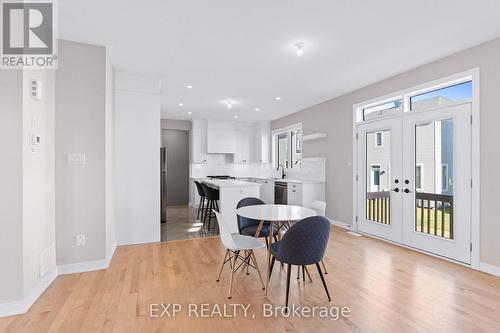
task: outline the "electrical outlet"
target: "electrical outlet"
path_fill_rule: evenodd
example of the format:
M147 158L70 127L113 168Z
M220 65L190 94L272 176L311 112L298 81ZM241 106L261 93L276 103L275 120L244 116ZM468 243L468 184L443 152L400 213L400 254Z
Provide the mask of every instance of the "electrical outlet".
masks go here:
M85 234L79 234L81 235L76 235L76 246L78 247L87 245L86 244L86 238Z

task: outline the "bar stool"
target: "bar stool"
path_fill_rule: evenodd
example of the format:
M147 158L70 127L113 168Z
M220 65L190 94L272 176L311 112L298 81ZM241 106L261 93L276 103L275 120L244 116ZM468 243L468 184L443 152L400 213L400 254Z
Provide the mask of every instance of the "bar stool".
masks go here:
M205 201L206 197L202 186L200 182L196 181L193 182L195 183L197 190L198 194L200 197L200 202L198 207L197 216L197 220L201 221L202 219L203 221L204 213L204 209Z
M203 222L203 227L205 227L206 223L207 215L208 217L208 229L210 229L211 220L212 218L212 211L214 210L218 212L219 210L218 202L219 198L219 190L217 189L212 188L203 183L201 183L201 185L207 201L207 203L205 207L205 212Z

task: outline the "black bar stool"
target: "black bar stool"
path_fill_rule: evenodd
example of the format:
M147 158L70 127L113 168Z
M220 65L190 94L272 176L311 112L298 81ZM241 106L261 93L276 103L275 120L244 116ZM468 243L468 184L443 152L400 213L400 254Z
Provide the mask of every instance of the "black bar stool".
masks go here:
M210 226L213 213L211 212L214 210L219 211L218 203L219 197L219 190L210 187L203 183L201 183L201 185L207 201L207 203L205 207L205 212L203 222L203 227L205 227L206 223L207 215L208 217L208 229L210 229Z
M197 188L197 191L200 197L200 201L197 213L197 220L201 221L202 219L203 221L204 213L204 206L206 197L202 186L200 182L196 181L194 181L195 184Z

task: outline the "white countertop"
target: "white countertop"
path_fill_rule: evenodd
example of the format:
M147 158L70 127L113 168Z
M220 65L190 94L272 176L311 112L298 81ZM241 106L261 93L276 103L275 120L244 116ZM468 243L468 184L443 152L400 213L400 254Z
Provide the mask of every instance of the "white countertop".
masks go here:
M320 181L307 180L291 179L287 178L283 179L279 178L278 179L274 178L256 177L247 177L250 178L263 180L267 180L277 182L294 183L313 184L323 184L326 182Z
M236 181L242 181L240 180L243 179L254 179L270 181L275 182L295 183L310 184L325 184L325 182L323 181L304 180L294 179L284 178L286 179L277 178L255 177L237 177ZM206 178L193 178L192 176L192 179L200 181L211 181L210 179ZM224 181L232 181L234 182L236 180L221 180ZM241 182L249 183L245 181ZM250 184L254 184L256 183L252 183ZM218 180L213 180L216 181Z
M252 187L261 186L260 184L249 182L237 180L215 180L203 179L202 182L210 186L220 188L239 187L237 188L244 187Z

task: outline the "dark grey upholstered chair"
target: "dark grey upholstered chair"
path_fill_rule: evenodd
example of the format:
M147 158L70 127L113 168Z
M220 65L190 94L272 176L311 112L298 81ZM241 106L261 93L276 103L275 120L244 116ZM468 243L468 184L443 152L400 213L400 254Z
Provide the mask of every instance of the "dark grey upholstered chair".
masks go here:
M272 258L270 272L271 277L273 267L276 260L287 265L287 276L286 299L285 307L288 308L288 304L290 280L291 269L292 265L303 266L315 264L319 273L329 301L331 301L330 295L320 266L319 264L323 258L330 234L330 221L324 217L318 216L314 216L302 220L294 224L284 235L281 241L272 244L271 248Z
M196 181L193 182L195 183L197 190L198 194L200 197L200 202L198 208L197 215L197 219L201 221L202 219L203 221L204 213L204 208L205 200L206 198L204 193L203 188L200 182Z
M201 185L207 201L207 203L205 207L205 212L203 222L203 226L205 226L207 217L208 217L208 229L210 229L210 227L212 216L212 211L214 210L219 211L218 203L219 197L219 190L210 187L203 183L201 183Z
M237 217L239 233L242 235L255 236L260 221L242 217L238 215ZM257 205L261 205L265 204L261 199L253 197L248 197L238 201L237 208L245 207L250 206ZM269 235L269 223L265 222L260 232L259 237L266 237L266 244L268 243L267 238ZM275 238L278 232L277 228L273 228L273 235Z

